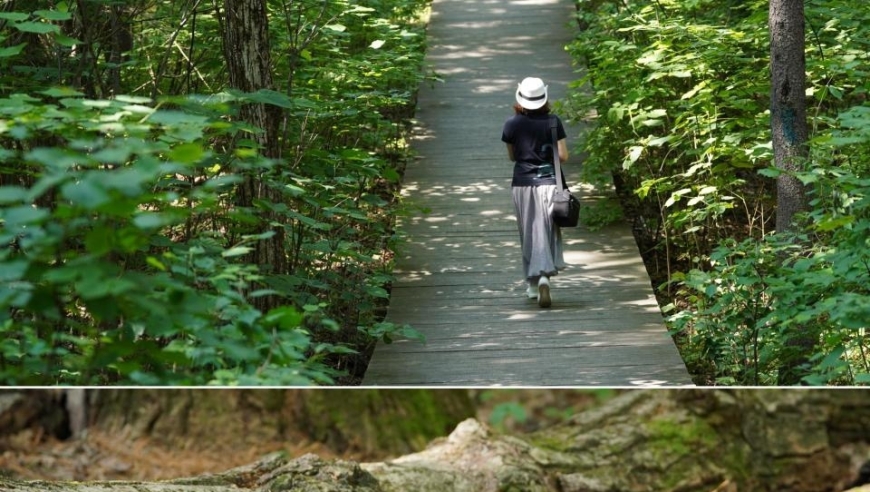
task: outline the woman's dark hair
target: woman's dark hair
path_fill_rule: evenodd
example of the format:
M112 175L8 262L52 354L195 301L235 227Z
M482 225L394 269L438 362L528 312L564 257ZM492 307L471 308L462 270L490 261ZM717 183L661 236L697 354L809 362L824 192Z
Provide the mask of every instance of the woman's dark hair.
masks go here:
M513 107L515 114L538 115L548 115L551 111L548 101L543 106L537 109L531 110L524 108L518 103L514 103Z

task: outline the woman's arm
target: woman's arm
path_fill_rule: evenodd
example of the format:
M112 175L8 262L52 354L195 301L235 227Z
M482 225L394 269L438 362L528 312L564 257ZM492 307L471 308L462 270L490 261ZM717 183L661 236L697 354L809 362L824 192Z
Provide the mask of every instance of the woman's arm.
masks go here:
M566 139L562 139L558 141L558 149L560 162L564 162L568 160L569 156Z
M508 156L510 161L515 162L514 149L512 144L506 144L507 148Z

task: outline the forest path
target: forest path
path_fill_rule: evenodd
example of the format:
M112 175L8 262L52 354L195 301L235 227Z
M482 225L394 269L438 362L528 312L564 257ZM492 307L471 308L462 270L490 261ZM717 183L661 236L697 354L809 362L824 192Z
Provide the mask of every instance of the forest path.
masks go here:
M402 190L411 213L398 224L408 241L400 248L387 322L410 325L425 335L426 343L405 339L377 346L363 381L364 386L630 386L691 385L691 378L663 322L644 265L628 225L620 224L594 232L582 227L562 230L569 267L551 280L553 307L544 310L526 296L521 270L521 253L510 191L512 167L500 138L503 122L511 115L517 83L526 76L540 76L549 86L550 100L558 100L566 93L568 83L579 78L564 47L572 39L574 6L572 0L433 0L427 61L443 81L421 87L417 109L417 125L413 145L419 157L407 167ZM564 171L585 204L595 200L598 190L576 186L578 158L575 151ZM567 127L570 149L581 127Z

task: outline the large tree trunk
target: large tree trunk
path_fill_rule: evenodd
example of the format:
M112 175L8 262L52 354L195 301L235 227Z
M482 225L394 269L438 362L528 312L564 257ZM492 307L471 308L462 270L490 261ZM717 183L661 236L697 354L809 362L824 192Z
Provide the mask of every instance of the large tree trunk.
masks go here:
M581 413L564 424L522 438L496 435L474 420L466 420L447 438L434 441L426 450L381 463L327 461L310 454L290 461L276 454L254 464L213 476L156 483L120 483L62 484L63 489L78 492L174 491L179 492L280 491L387 492L412 490L422 492L552 491L569 492L664 491L678 492L751 491L835 492L856 484L860 464L867 459L870 422L870 399L865 391L723 390L635 390L623 394L597 409ZM48 491L59 484L20 482L0 479L0 488L22 492Z
M265 0L224 0L223 48L228 70L230 86L244 92L254 92L264 89L271 90L274 86L273 81L268 17ZM252 137L258 143L260 154L269 159L278 159L282 156L279 138L279 127L283 113L277 106L264 104L246 104L241 109L241 117L260 131ZM277 219L275 212L264 210L257 229L250 233L258 234L271 229L275 234L270 238L258 241L252 255L252 262L275 274L286 274L287 262L284 247L284 228L269 225ZM279 204L282 200L281 193L268 185L268 181L262 173L257 176L249 175L239 187L237 193L237 204L243 207L253 207L259 200ZM277 298L261 297L257 299L258 307L264 310L276 306Z

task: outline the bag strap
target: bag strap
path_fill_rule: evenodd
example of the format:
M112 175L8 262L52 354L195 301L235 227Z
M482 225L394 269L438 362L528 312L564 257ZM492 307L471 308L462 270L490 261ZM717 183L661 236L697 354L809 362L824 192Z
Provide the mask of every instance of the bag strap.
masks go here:
M549 127L550 127L553 145L553 157L555 170L554 170L557 182L557 190L561 191L561 190L565 189L565 185L562 179L561 164L559 154L557 134L557 119L555 115L549 115Z

